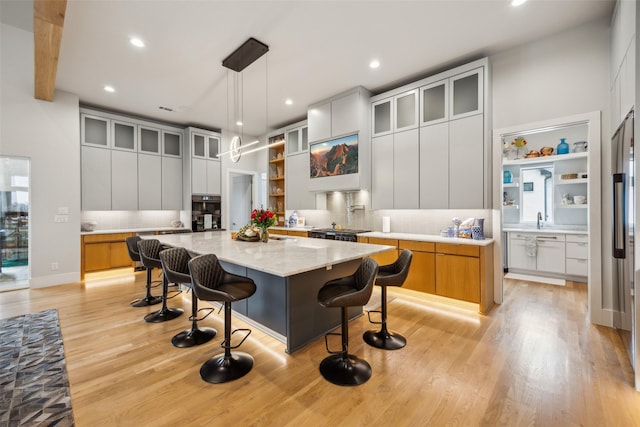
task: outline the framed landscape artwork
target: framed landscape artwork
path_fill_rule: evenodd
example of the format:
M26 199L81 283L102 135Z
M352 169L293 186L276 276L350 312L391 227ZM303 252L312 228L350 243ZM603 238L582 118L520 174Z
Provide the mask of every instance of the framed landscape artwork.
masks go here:
M311 145L310 148L310 177L315 178L353 174L358 172L358 134L354 134L347 136L331 139Z

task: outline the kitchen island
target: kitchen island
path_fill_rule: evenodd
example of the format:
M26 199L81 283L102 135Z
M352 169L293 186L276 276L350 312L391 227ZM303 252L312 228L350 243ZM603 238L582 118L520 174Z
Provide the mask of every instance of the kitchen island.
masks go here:
M328 280L353 274L364 257L394 248L389 246L297 237L289 237L264 243L232 240L227 233L205 232L201 233L149 236L143 238L156 238L166 245L184 248L195 254L215 254L228 272L253 278L257 286L256 293L250 298L233 304L232 309L244 319L286 345L286 352L291 353L339 326L341 322L340 310L321 307L317 301L317 292ZM351 307L348 316L352 318L362 315L362 307Z

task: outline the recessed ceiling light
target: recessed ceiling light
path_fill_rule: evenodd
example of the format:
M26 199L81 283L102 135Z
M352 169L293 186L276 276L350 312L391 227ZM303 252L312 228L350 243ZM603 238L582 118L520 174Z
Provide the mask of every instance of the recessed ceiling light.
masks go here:
M140 39L136 37L131 37L130 39L130 43L135 46L138 47L143 47L145 46L144 42Z
M527 1L525 0L512 0L511 3L512 6L519 6L525 3Z
M285 102L286 105L292 105L293 103L294 102L290 99L286 99Z
M243 122L241 121L237 121L236 124L238 126L242 126L243 124Z
M115 90L112 86L108 85L106 85L105 87L104 85L104 90L111 93L115 92Z
M369 68L375 69L379 67L380 66L380 62L376 59L372 60L369 65L371 67Z

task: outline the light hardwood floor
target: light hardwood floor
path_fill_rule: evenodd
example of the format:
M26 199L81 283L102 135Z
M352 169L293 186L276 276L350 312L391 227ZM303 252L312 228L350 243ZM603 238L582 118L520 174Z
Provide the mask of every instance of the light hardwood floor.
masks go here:
M127 302L143 294L143 274L41 289L0 293L0 318L53 308L58 308L75 417L77 426L215 425L310 426L405 426L443 425L640 426L640 394L631 387L632 371L621 342L614 330L591 325L586 316L586 285L574 284L564 287L519 281L507 281L505 302L485 316L396 294L389 305L389 326L407 336L408 344L404 349L390 352L371 348L362 342L362 333L371 327L364 316L350 323L350 350L370 362L374 374L366 384L356 387L339 387L326 382L319 374L318 365L326 355L322 338L292 355L284 354L284 346L256 329L240 349L255 356L254 370L238 381L220 385L208 384L199 378L200 365L219 350L223 325L221 315L212 315L202 323L220 331L211 343L188 349L173 348L170 337L188 327L189 298L177 297L169 305L183 307L186 315L161 325L144 323L143 315L158 308L131 308ZM244 324L234 318L234 328Z

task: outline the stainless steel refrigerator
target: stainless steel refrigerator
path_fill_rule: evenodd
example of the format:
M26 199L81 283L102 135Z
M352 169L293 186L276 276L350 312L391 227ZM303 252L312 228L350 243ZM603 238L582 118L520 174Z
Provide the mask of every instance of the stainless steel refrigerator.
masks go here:
M640 326L637 321L638 312L634 296L636 279L634 243L635 203L634 190L634 140L633 136L634 128L634 113L632 109L612 138L613 207L613 253L614 261L613 268L612 297L613 325L618 331L627 349L636 377L635 386L640 388L640 363L640 351L636 337L637 328Z

